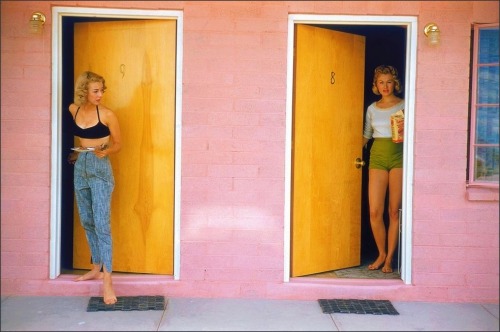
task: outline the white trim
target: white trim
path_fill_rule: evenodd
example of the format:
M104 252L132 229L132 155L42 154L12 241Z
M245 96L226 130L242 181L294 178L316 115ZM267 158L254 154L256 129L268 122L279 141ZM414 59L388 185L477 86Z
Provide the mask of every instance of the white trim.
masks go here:
M406 64L405 87L406 92L405 97L405 126L404 130L405 136L404 147L403 170L403 191L402 204L403 210L401 226L402 228L402 238L401 255L402 259L401 274L401 278L405 284L411 284L412 280L412 250L413 246L412 239L413 194L414 186L414 140L415 118L415 107L416 75L417 53L418 27L417 18L413 17L407 23L407 49Z
M290 266L291 250L290 246L291 226L291 159L292 137L292 114L294 43L295 24L304 23L318 24L369 25L392 25L405 26L407 30L407 45L405 91L405 145L403 177L403 192L402 205L403 209L402 220L402 255L401 278L405 284L411 284L412 230L413 172L413 158L415 103L415 95L417 35L417 18L410 16L364 16L342 15L320 15L295 14L289 15L288 22L287 71L286 110L286 126L285 133L286 137L285 148L285 191L284 214L284 282L290 282Z
M52 7L52 14L53 21L52 28L52 98L51 177L50 245L49 278L54 279L60 275L61 233L61 217L60 213L61 207L61 133L62 111L65 106L61 105L62 83L62 18L66 16L83 17L123 18L144 19L173 19L177 21L176 38L176 104L175 112L176 116L175 125L175 183L174 202L175 206L174 219L174 280L180 280L180 230L181 160L182 105L183 25L183 11L121 9L99 8L67 7Z

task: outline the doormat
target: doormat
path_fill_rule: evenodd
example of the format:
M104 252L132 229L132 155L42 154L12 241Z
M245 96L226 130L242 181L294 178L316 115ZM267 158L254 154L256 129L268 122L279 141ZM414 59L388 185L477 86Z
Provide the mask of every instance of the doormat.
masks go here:
M386 315L400 315L393 306L390 301L386 300L362 300L346 299L348 300L340 299L319 299L318 301L322 309L323 313L329 314L334 313L348 313L363 314Z
M165 301L164 296L125 296L123 297L117 297L117 302L114 304L105 304L102 297L91 297L88 304L87 312L106 311L136 311L159 310L165 310Z

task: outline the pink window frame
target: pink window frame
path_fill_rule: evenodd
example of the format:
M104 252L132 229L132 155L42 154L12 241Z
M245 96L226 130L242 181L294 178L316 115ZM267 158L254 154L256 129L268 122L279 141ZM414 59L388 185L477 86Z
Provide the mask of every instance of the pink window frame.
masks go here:
M471 87L472 91L471 98L471 122L470 133L469 156L469 167L468 186L498 188L499 186L498 182L488 181L479 181L475 180L475 164L476 156L475 152L476 122L477 108L482 105L477 103L477 88L478 68L481 66L478 64L479 30L483 28L498 27L498 22L493 24L473 24L473 30L474 36L472 68L472 83Z

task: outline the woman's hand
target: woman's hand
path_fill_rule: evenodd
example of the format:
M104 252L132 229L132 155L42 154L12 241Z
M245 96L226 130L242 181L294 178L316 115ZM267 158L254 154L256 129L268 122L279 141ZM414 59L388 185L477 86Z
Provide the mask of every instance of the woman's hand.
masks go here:
M78 157L78 153L76 152L71 152L68 156L67 160L69 164L70 164L74 165Z
M105 143L101 145L96 147L94 151L94 154L99 158L103 158L107 156L107 151L108 145L109 144Z

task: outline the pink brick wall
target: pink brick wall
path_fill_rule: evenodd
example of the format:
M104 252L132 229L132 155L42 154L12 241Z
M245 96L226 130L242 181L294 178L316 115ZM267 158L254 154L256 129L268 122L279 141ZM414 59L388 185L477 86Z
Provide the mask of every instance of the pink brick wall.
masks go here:
M472 22L498 22L498 2L379 1L173 2L123 2L99 2L102 7L183 10L183 84L181 240L181 279L128 277L117 281L117 291L139 294L165 292L170 296L201 297L250 297L312 299L329 296L461 302L498 302L499 219L498 191L473 193L482 201L471 201L465 184L466 178L469 56L470 28ZM392 281L338 281L334 284L310 281L283 283L285 124L288 14L308 14L417 16L419 28L431 21L437 22L442 32L442 44L436 48L429 48L422 33L418 33L415 122L412 286ZM94 295L98 290L98 284L89 283L75 287L68 276L49 281L51 134L51 6L96 6L96 2L54 1L1 1L1 8L1 262L2 294L67 295ZM27 21L35 9L46 13L47 22L43 36L32 36L27 31Z

